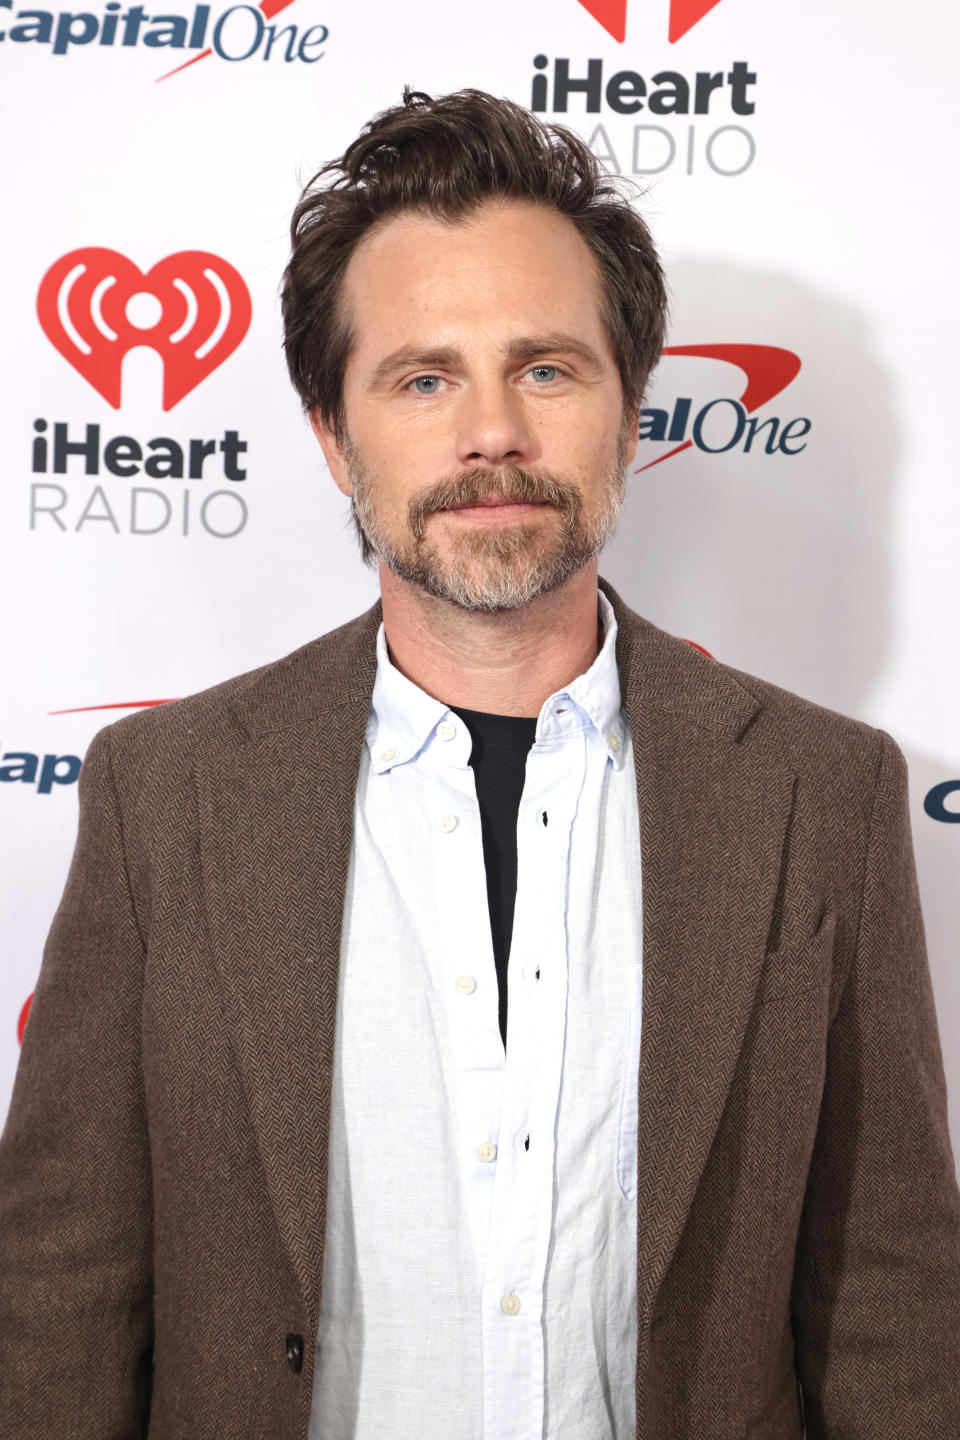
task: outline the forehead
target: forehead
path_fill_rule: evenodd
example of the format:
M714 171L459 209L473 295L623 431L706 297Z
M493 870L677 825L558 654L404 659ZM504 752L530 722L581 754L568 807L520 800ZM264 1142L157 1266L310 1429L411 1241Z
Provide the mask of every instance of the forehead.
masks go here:
M416 339L463 346L488 339L501 343L511 335L563 329L591 342L613 359L603 319L603 294L598 264L571 220L542 205L492 201L453 223L428 214L408 213L381 221L357 246L346 271L343 297L353 336L353 355L367 360Z

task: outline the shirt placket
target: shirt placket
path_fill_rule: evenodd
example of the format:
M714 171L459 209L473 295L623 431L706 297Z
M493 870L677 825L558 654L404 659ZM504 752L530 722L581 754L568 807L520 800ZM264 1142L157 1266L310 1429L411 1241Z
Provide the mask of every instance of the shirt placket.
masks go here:
M441 750L435 743L426 759L432 774L433 811L431 815L439 940L435 981L443 998L453 1070L451 1097L459 1179L480 1289L489 1234L500 1136L504 1055L499 1029L497 980L490 928L480 815L473 772L469 766L470 738L461 723L447 722L454 732Z
M585 743L574 710L563 706L560 717L552 716L551 733L538 741L529 755L518 821L518 888L509 966L508 1045L483 1301L484 1440L541 1440L544 1411L543 1294L553 1215L556 1123L561 1081L568 987L568 923L570 834L585 775Z

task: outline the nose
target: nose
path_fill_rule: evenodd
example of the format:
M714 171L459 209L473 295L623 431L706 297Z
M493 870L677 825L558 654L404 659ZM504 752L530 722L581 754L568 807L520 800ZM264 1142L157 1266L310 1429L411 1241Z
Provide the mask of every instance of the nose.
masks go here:
M507 382L497 381L471 387L458 412L457 457L462 465L516 465L528 463L534 458L535 443L521 397L514 393Z

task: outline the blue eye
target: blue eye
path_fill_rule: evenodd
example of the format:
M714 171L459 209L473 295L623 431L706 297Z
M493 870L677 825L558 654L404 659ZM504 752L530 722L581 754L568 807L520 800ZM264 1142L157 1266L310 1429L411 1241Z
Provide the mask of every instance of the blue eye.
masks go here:
M433 376L420 376L410 383L414 389L414 393L425 395L432 395L436 393L440 382L439 377Z
M539 381L547 382L551 381L561 373L557 367L552 365L539 365L532 368L529 373Z

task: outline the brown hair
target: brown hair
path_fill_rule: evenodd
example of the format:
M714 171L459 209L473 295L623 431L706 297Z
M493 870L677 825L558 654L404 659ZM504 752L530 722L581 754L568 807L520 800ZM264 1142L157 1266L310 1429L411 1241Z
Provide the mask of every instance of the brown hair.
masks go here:
M521 105L469 88L434 99L405 87L403 103L374 117L341 157L325 165L306 186L291 221L292 254L283 278L282 301L285 352L290 376L306 410L315 410L341 440L344 434L343 379L353 340L340 301L345 270L356 245L379 220L404 212L421 211L455 222L490 199L513 198L553 207L573 223L597 260L605 297L605 321L619 369L626 407L638 406L663 344L667 304L663 273L647 226L582 140L565 126L545 125Z

